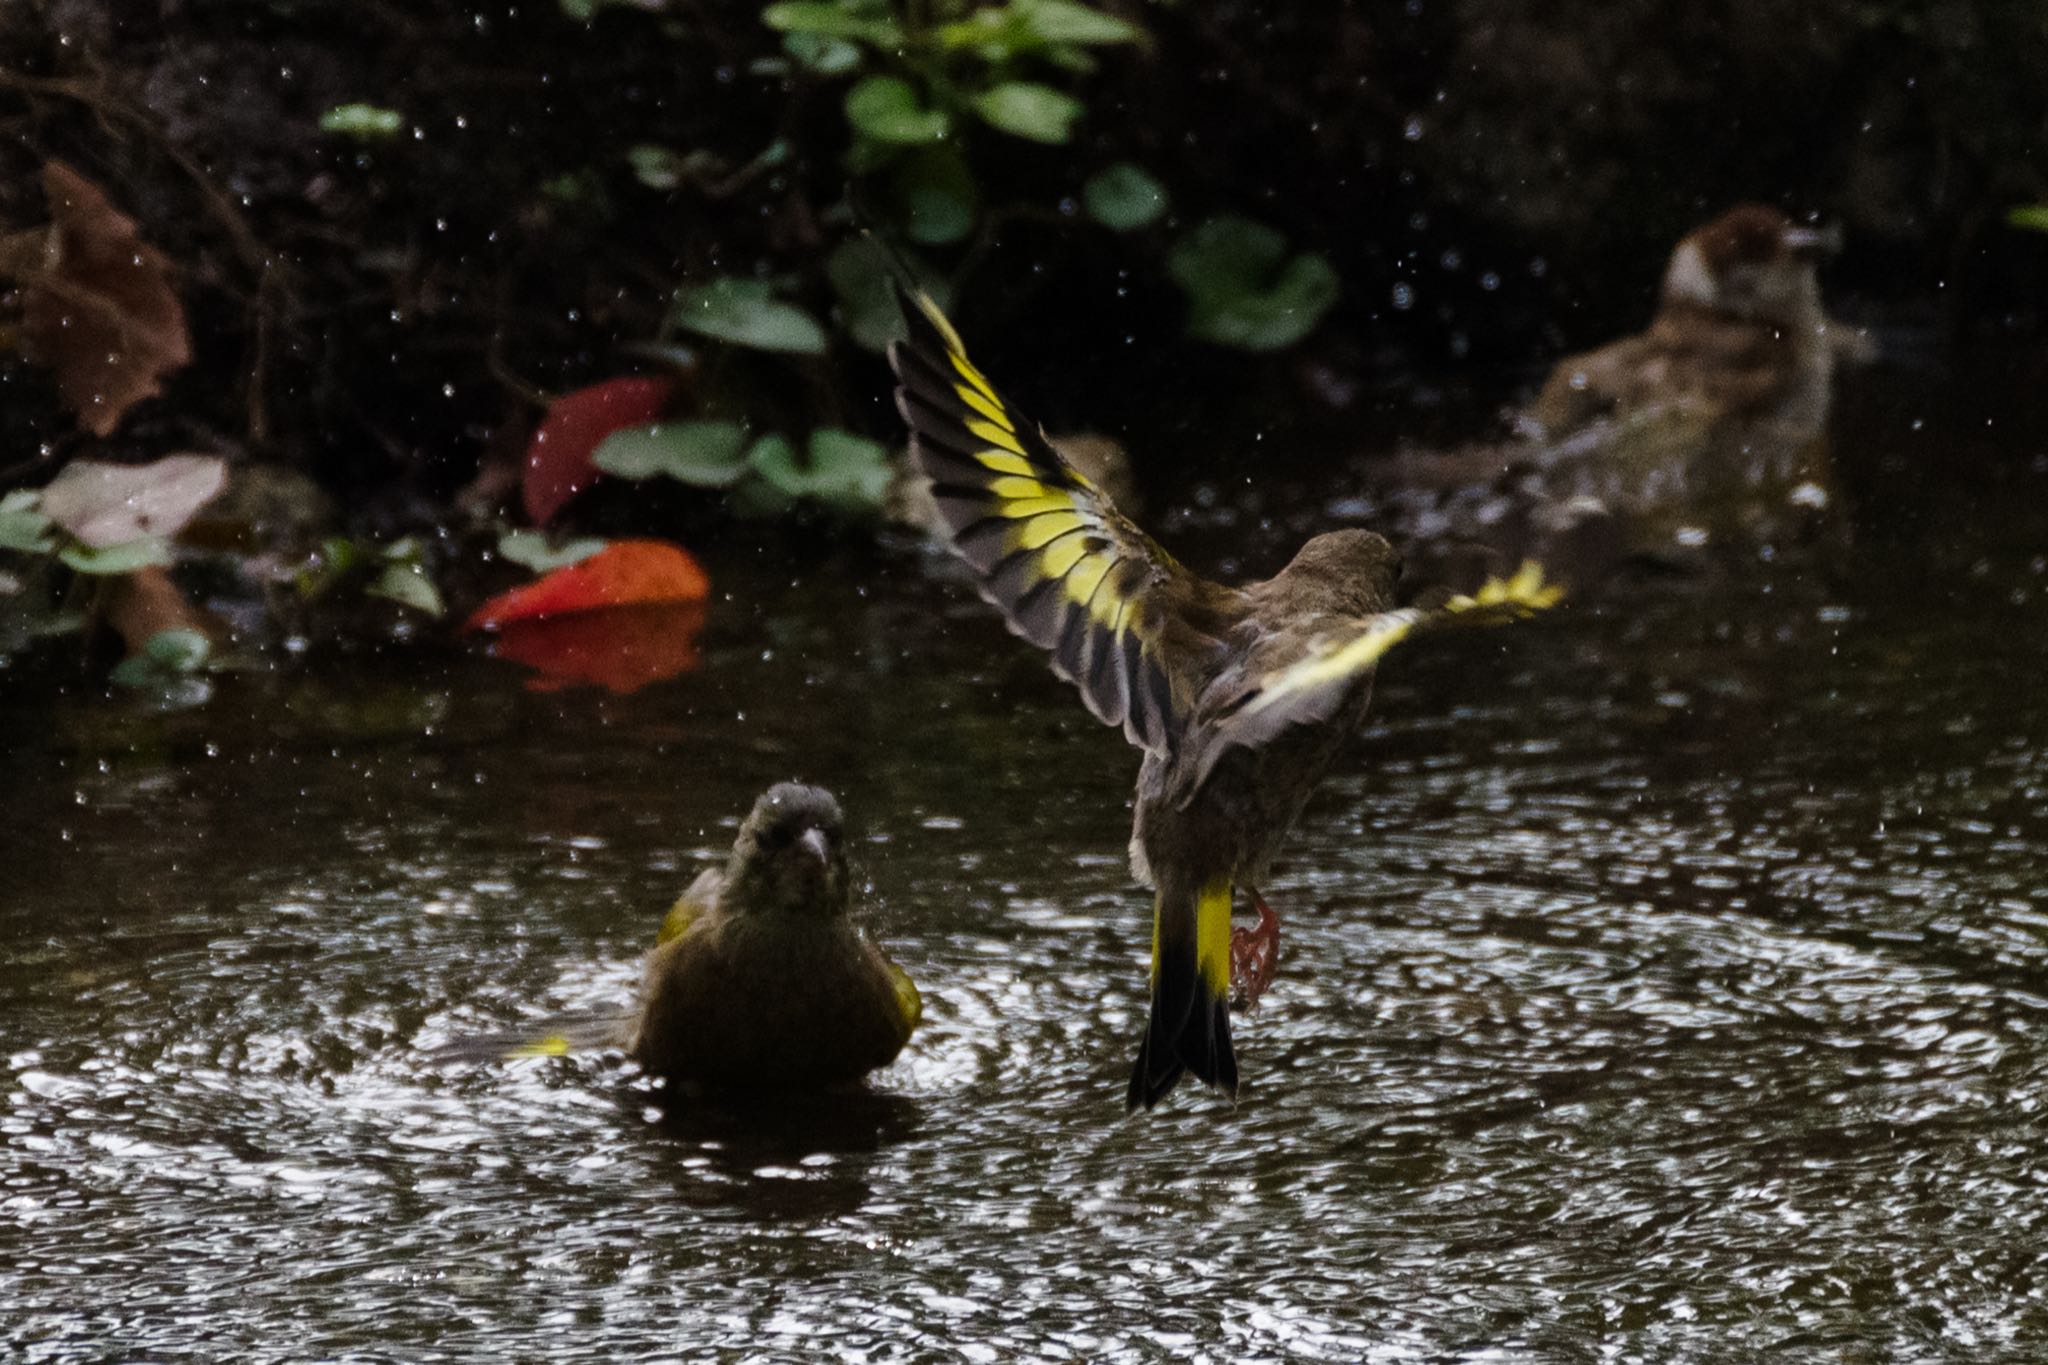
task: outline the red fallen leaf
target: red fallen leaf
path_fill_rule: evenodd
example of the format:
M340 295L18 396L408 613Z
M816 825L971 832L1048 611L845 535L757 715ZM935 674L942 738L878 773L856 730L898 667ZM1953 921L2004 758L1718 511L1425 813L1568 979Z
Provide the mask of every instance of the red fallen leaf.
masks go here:
M190 346L184 311L168 282L169 264L161 253L141 240L134 220L117 211L100 189L62 163L51 161L43 168L43 183L53 223L45 239L43 259L24 274L24 338L30 358L54 370L59 392L85 429L100 437L110 435L132 405L161 391L161 379L190 362Z
M703 602L671 602L595 609L558 616L517 620L505 626L493 641L492 654L535 668L540 675L527 680L529 690L553 691L581 684L596 684L622 695L689 670L700 663L695 641L708 610Z
M587 559L552 571L536 581L494 597L480 606L465 622L462 630L499 629L515 622L608 608L654 604L702 603L709 595L709 580L693 558L679 546L661 540L629 540L615 542Z
M552 403L528 445L522 481L522 501L529 520L536 526L546 525L566 502L600 476L590 457L600 443L615 430L649 423L658 418L675 390L676 380L666 376L621 377L571 392Z

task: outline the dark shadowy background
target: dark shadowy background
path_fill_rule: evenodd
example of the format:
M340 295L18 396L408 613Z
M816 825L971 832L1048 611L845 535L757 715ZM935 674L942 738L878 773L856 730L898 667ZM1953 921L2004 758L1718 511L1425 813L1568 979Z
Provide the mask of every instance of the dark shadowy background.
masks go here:
M1376 405L1398 411L1415 390L1482 374L1498 388L1539 374L1543 361L1641 322L1671 242L1729 203L1755 198L1844 226L1847 247L1826 278L1831 305L1913 360L2000 367L2021 384L2042 331L2048 238L2007 226L2009 208L2048 197L2048 20L2034 0L1934 4L1726 0L1676 8L1634 0L1411 0L1404 6L1223 3L1104 4L1151 35L1144 47L1110 50L1081 92L1088 110L1069 146L994 139L979 154L988 208L976 240L931 258L962 276L959 307L993 369L1023 377L1056 360L1058 384L1027 385L1052 424L1206 426L1253 393L1260 431ZM781 47L753 4L674 3L661 12L609 7L580 22L548 0L474 4L18 0L0 12L0 224L40 221L39 164L60 157L99 183L180 269L197 359L127 430L147 448L179 436L290 461L341 492L439 500L471 478L490 443L523 437L541 396L621 370L620 345L654 336L673 287L696 274L800 271L848 233L841 82L749 70ZM1218 210L1252 214L1331 260L1343 299L1311 339L1280 356L1248 356L1184 340L1184 300L1157 267L1158 238L1105 233L1073 209L1082 176L1125 158L1146 166L1172 191L1175 225ZM66 428L46 379L11 357L0 360L9 483L34 478ZM776 136L794 150L774 171L660 192L635 181L625 149L646 142L707 152L722 168L742 167ZM830 381L845 423L894 440L880 360L839 342ZM372 145L319 132L323 111L352 101L401 111L407 131Z

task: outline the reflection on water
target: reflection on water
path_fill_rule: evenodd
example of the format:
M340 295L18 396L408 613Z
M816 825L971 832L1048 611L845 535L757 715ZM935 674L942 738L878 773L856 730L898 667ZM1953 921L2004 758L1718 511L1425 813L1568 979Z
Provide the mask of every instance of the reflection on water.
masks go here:
M770 587L713 564L720 585L761 606L714 615L702 671L634 696L528 693L510 668L473 660L422 689L413 674L228 686L205 712L138 718L101 702L12 702L0 988L8 1084L0 1126L0 1256L12 1269L0 1342L28 1360L200 1351L214 1358L623 1358L750 1349L761 1358L1147 1360L1178 1352L1231 1360L2027 1358L2048 1344L2048 1204L2041 1136L2048 1071L2048 663L2039 536L2001 522L1967 546L1871 536L1844 571L1615 594L1514 630L1441 637L1389 662L1366 739L1316 801L1268 893L1289 919L1279 983L1242 1029L1243 1104L1190 1094L1146 1119L1122 1116L1122 1076L1142 1013L1146 903L1122 865L1133 757L970 600L924 581L915 563ZM800 774L838 789L853 821L872 925L925 987L927 1026L870 1094L746 1109L659 1110L655 1093L616 1057L439 1067L435 1044L551 1011L623 1004L660 911L769 780Z

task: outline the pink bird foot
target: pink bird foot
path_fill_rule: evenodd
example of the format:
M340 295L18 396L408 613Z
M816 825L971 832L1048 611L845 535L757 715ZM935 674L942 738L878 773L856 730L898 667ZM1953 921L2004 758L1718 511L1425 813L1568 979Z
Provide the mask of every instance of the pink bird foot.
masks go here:
M1230 1008L1241 1012L1253 1010L1276 975L1279 946L1279 921L1277 915L1257 891L1251 891L1251 897L1259 917L1257 925L1249 927L1234 927L1231 936L1231 979Z

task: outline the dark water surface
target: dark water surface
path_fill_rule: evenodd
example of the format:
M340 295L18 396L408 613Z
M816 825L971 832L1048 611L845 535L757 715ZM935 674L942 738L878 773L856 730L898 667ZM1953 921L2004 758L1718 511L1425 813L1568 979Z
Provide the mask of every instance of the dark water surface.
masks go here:
M1315 801L1269 891L1289 920L1280 983L1240 1030L1243 1103L1188 1092L1151 1117L1124 1118L1121 1086L1142 1014L1147 906L1122 863L1134 756L960 591L927 582L917 562L779 581L729 565L703 671L631 698L523 692L516 669L481 660L228 683L208 708L161 718L106 700L9 699L0 922L0 1342L11 1359L636 1360L2020 1360L2048 1358L2048 546L2048 477L2017 460L2005 474L1881 523L1837 566L1611 594L1515 630L1440 636L1389 660L1368 734ZM768 782L798 773L838 789L856 826L870 923L925 988L927 1025L867 1097L778 1112L654 1115L648 1086L616 1059L441 1068L427 1051L461 1033L626 1001L661 910ZM1248 566L1292 531L1242 531Z

